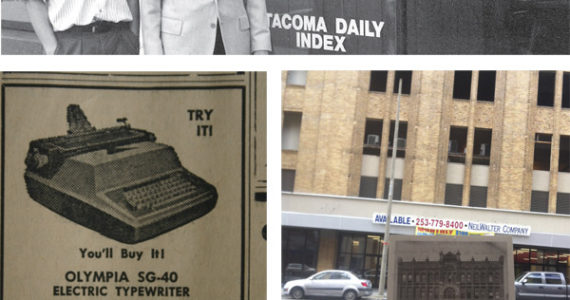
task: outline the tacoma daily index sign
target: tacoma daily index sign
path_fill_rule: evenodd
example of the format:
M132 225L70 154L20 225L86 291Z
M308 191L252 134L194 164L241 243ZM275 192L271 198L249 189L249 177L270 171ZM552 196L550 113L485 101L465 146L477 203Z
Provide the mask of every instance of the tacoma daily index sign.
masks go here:
M437 229L454 229L472 232L487 232L496 234L500 234L522 236L530 236L531 230L530 226L523 225L505 224L485 222L464 220L458 220L442 218L421 217L409 215L392 215L391 224L405 226L418 226ZM374 213L371 221L376 224L386 224L386 214Z

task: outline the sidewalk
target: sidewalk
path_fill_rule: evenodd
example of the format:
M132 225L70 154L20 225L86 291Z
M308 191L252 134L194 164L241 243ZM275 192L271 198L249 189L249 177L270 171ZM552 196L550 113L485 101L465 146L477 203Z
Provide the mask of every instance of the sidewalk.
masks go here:
M360 298L363 299L368 299L372 300L373 299L377 300L380 299L379 296L379 290L377 289L373 289L373 291L372 295L365 297ZM384 298L382 299L387 299L387 292L385 290Z

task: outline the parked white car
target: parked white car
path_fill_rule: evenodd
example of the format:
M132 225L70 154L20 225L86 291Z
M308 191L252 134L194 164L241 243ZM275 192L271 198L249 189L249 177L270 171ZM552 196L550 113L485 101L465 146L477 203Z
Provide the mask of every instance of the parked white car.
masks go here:
M360 279L351 272L342 270L326 270L313 275L305 279L294 280L286 283L283 288L283 294L289 295L295 299L300 299L306 296L318 296L341 297L347 300L352 300L357 299L363 296L368 296L372 294L372 283L368 280Z

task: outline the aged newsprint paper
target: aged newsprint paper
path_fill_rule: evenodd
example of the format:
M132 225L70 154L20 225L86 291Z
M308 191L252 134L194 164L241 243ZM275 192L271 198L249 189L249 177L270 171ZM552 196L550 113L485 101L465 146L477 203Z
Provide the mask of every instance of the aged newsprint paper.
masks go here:
M2 123L2 298L7 299L264 299L266 294L266 74L245 72L199 73L5 73L1 75Z

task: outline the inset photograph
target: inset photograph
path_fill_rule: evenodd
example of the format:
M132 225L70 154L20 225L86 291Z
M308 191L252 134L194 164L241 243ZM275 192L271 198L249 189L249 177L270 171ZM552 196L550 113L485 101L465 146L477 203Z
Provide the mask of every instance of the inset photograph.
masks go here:
M282 74L282 298L305 299L314 296L377 299L537 299L545 293L557 297L565 293L566 279L570 274L570 113L570 71L506 71L502 70L396 71L287 71ZM501 274L488 273L492 262L499 262L501 258L505 264ZM388 266L398 264L400 259L406 266L406 280L401 283L403 271ZM454 262L453 271L446 271L445 262Z
M266 74L245 72L143 73L94 73L2 73L0 79L2 90L2 238L3 282L2 297L6 299L49 299L64 296L84 299L169 297L179 299L265 299L266 291ZM203 288L218 280L225 283L216 289Z
M186 55L237 54L241 55L256 54L268 54L272 49L265 0L187 1L124 0L102 1L52 0L2 0L2 54L111 55L160 55L167 54Z
M351 54L494 54L528 55L537 54L570 54L570 3L566 0L435 0L429 1L395 0L362 0L358 1L340 0L261 0L189 1L125 0L106 1L42 0L2 0L2 54L112 54L127 55L148 54L152 55L271 54L332 55Z

